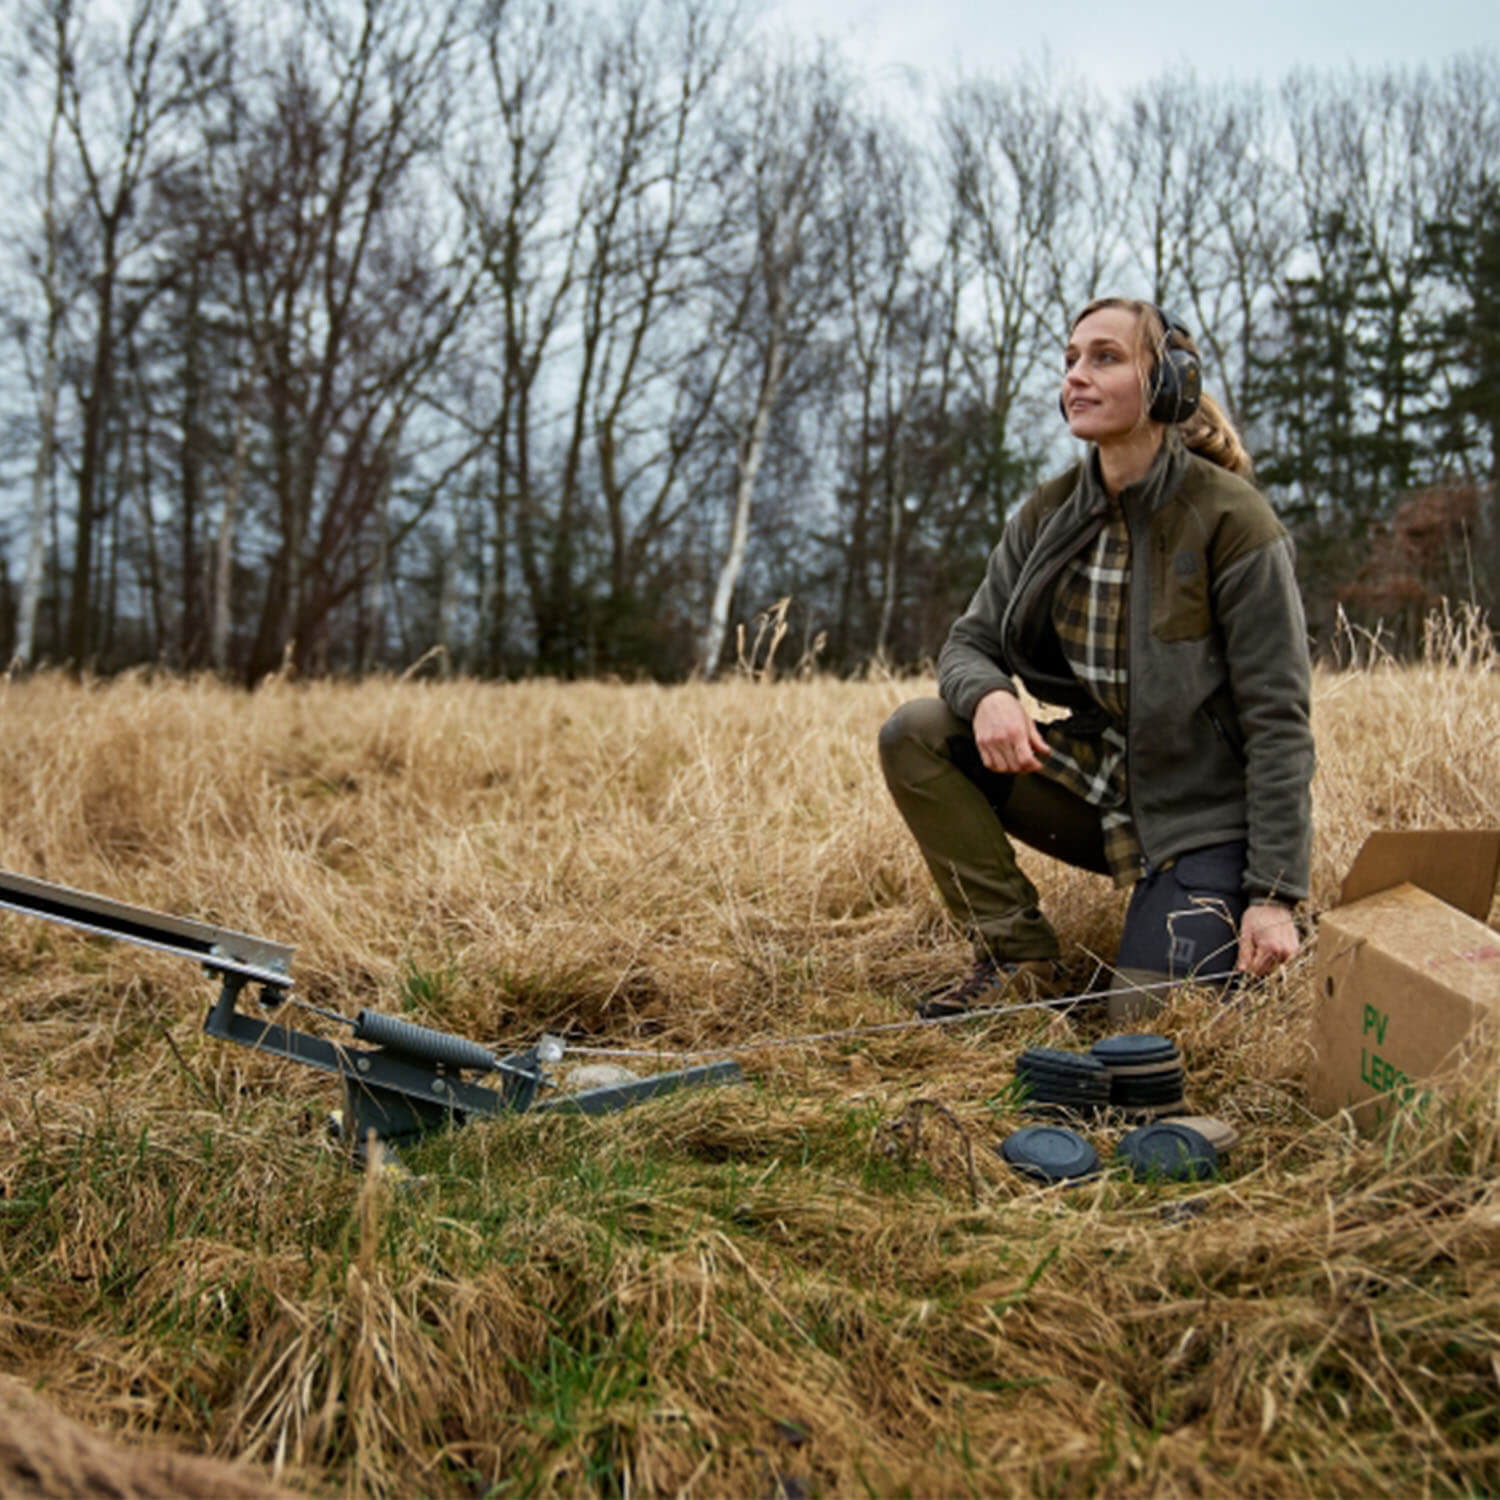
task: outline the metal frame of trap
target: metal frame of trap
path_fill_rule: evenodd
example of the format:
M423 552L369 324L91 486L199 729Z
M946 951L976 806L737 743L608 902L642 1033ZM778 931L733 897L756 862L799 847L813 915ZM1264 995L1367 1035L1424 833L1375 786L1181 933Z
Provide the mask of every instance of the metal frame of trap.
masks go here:
M606 1114L682 1088L739 1081L743 1075L738 1062L723 1060L540 1100L537 1094L550 1085L545 1066L560 1061L566 1049L561 1039L547 1036L526 1051L501 1057L470 1040L364 1008L353 1019L290 997L293 948L250 934L169 915L40 880L0 871L0 909L53 921L78 930L192 959L222 983L204 1024L208 1034L342 1078L346 1101L342 1131L360 1155L371 1136L388 1146L399 1146L476 1118L523 1112ZM253 986L261 1009L270 1013L292 1003L351 1030L354 1047L239 1010L241 994ZM498 1075L498 1088L486 1087L467 1075Z

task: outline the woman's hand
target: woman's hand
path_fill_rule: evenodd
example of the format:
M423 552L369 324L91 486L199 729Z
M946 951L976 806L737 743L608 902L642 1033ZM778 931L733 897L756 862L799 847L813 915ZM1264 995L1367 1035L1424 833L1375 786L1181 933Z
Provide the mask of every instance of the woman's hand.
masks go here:
M1271 973L1294 955L1300 946L1300 939L1292 911L1281 903L1267 902L1248 906L1241 919L1236 969L1260 978Z
M976 707L972 722L974 737L982 763L993 772L1007 774L1031 773L1040 769L1040 757L1050 753L1050 748L1016 695L1006 690L994 690L983 697Z

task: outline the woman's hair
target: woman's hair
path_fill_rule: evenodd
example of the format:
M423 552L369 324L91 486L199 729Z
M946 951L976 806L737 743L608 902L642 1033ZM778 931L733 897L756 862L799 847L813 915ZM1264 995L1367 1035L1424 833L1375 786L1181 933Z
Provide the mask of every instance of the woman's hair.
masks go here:
M1071 327L1075 329L1084 318L1101 309L1119 308L1136 314L1136 357L1143 374L1143 410L1150 405L1149 373L1166 350L1182 349L1201 359L1196 343L1182 328L1166 324L1158 307L1138 299L1110 296L1093 300L1074 317ZM1194 415L1178 426L1182 442L1191 451L1236 474L1248 478L1252 471L1252 461L1237 431L1217 402L1204 392Z

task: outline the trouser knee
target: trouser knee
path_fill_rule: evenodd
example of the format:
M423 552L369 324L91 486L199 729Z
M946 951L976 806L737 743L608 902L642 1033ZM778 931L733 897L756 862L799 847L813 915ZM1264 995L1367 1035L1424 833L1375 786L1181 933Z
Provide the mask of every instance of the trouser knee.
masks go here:
M878 741L882 767L888 784L894 793L904 786L919 784L951 761L948 743L950 737L964 731L966 727L939 697L908 701L893 712L880 729Z
M1243 841L1232 841L1185 852L1169 870L1154 872L1137 882L1128 908L1118 955L1118 967L1177 979L1224 980L1234 971L1238 950L1238 926L1246 906L1242 880L1247 848Z
M1019 867L991 796L979 783L982 778L1009 786L1009 778L988 775L979 763L970 728L939 699L929 698L904 703L885 723L879 737L882 766L893 801L914 836L948 910L958 922L979 936L994 955L1006 959L1050 958L1057 953L1056 939L1037 907L1037 890Z

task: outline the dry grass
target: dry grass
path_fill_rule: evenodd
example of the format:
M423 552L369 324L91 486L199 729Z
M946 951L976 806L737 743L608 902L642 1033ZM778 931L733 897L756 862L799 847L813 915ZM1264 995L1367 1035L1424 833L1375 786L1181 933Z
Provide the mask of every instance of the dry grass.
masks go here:
M1188 1055L1193 1106L1234 1119L1244 1134L1224 1180L1202 1188L1141 1186L1112 1175L1067 1192L1037 1190L1003 1169L991 1147L1017 1120L1005 1086L1016 1050L1034 1040L1086 1041L1104 1028L1089 1012L747 1052L748 1086L678 1097L602 1122L515 1117L424 1146L419 1193L347 1172L319 1131L334 1094L318 1076L205 1039L198 1030L213 987L180 961L1 917L0 1365L69 1414L119 1438L247 1461L295 1489L384 1495L659 1494L1480 1495L1500 1489L1500 1108L1492 1085L1372 1142L1308 1115L1301 1094L1310 994L1306 963L1232 1010L1189 995L1167 1022ZM47 676L5 687L0 866L296 942L298 988L318 1004L397 1010L503 1048L565 1026L575 1040L672 1047L742 1044L900 1018L911 990L965 964L879 782L872 738L887 711L921 684L827 682L693 686L270 683L256 693L142 677L83 687ZM1500 681L1486 646L1451 631L1430 664L1319 677L1316 898L1322 904L1373 827L1500 824ZM1110 951L1121 905L1100 880L1036 868L1061 931L1085 954Z

